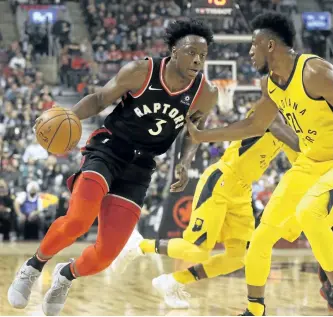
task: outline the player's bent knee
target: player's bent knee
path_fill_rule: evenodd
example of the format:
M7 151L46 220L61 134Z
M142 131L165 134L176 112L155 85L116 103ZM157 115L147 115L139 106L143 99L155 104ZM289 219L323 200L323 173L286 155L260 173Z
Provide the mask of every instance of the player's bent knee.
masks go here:
M169 239L167 252L169 257L174 258L180 259L194 263L200 263L205 261L209 259L211 250L208 250L202 247L195 244L191 241L189 241L183 238L175 238L170 240Z
M252 236L248 253L246 258L247 262L252 256L256 257L259 253L261 257L270 257L274 245L279 239L281 237L279 228L274 228L262 222L254 232Z
M183 258L184 260L192 262L197 263L203 262L209 259L210 255L210 252L199 247L195 246L197 248L193 248L186 250L184 250L184 256Z
M64 225L64 230L69 237L79 237L84 234L87 233L91 226L93 222L93 220L88 222L84 219L78 217L72 218L68 217L70 218L66 221L65 227Z
M198 263L203 262L209 259L211 250L199 245L197 245L191 241L186 238L184 235L183 239L174 239L174 241L179 240L183 242L182 249L182 256L181 258L187 261L189 261L194 263Z
M88 175L81 174L75 183L73 192L71 198L69 211L65 217L65 221L63 226L59 230L63 231L68 237L78 237L86 233L90 228L99 212L102 200L106 192L106 187L100 184L98 180L99 175L93 179Z
M321 205L323 204L318 204L324 196L313 197L311 196L305 196L300 202L297 207L296 212L296 218L298 222L303 229L305 229L309 227L311 228L314 220L319 218L323 218L327 216L328 212L325 208L327 204Z

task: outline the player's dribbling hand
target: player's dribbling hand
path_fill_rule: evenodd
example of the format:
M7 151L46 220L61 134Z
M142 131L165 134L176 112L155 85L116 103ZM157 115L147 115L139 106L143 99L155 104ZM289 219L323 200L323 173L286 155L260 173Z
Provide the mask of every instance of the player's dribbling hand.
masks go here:
M36 134L36 130L38 125L41 121L40 117L38 117L35 121L35 123L32 129L34 134Z
M193 143L201 143L202 141L200 139L200 134L203 133L199 130L198 129L195 123L191 120L190 116L186 116L187 128L190 135Z
M187 167L183 164L178 164L175 169L175 176L178 181L170 186L170 192L180 192L184 190L187 185L189 180L188 177L188 171Z

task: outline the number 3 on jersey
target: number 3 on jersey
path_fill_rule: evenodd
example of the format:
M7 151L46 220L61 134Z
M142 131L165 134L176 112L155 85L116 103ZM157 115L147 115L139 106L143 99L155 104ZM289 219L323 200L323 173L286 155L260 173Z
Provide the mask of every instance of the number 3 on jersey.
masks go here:
M148 131L151 135L155 136L161 133L163 128L162 125L166 123L167 123L167 121L162 119L156 119L157 123L156 121L156 130L154 129L149 129Z

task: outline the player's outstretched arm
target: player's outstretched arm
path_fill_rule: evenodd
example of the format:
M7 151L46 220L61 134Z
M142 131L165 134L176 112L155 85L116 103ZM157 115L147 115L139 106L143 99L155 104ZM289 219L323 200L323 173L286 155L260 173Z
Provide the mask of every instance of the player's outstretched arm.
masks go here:
M224 127L205 130L200 130L194 125L189 116L186 117L188 130L194 141L198 143L203 142L212 142L231 141L240 140L252 137L263 135L275 118L278 112L278 109L274 102L269 97L267 91L267 79L263 79L261 82L262 92L262 96L256 103L254 107L255 109L252 116Z
M199 129L203 129L208 116L211 111L217 103L218 97L218 89L214 86L207 82L205 82L201 93L189 112L192 122L197 125ZM191 163L198 147L198 145L193 142L187 130L187 127L185 127L185 139L182 151L182 162L189 166Z
M207 118L209 113L217 103L218 95L218 91L216 87L207 82L205 82L201 92L198 98L193 106L189 112L189 114L194 122L194 123L198 125L199 129L203 129ZM175 183L171 185L170 190L172 192L179 192L184 190L188 182L188 170L198 148L198 144L194 143L185 127L184 131L185 135L184 141L181 152L181 159L180 163L176 166L176 175L179 180Z
M300 152L299 141L299 139L297 135L292 128L287 125L282 115L279 113L276 117L274 121L272 123L269 128L270 132L279 140L286 144L288 146L293 150L297 152Z
M98 114L113 103L122 96L129 91L136 92L142 87L148 73L149 65L149 61L145 60L137 61L131 62L122 67L116 76L109 81L105 86L101 88L95 93L86 96L72 108L73 112L78 116L80 120L86 119Z

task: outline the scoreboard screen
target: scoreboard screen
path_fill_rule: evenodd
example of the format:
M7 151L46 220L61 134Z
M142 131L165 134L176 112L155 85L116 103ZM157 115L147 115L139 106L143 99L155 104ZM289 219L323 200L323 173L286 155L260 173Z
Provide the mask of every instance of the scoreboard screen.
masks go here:
M209 16L213 17L217 17L219 15L231 15L233 10L233 4L234 0L192 0L192 12L197 15L209 17Z

